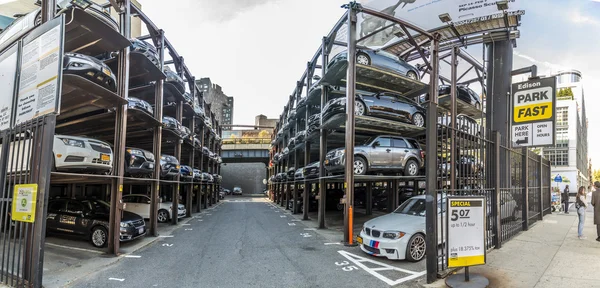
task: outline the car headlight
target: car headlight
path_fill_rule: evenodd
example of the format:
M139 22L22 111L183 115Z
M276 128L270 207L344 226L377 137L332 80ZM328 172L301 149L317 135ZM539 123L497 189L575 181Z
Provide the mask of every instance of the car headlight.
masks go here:
M341 149L343 150L337 150L335 153L334 157L342 157L344 155L345 151L345 149Z
M383 238L394 239L398 239L402 238L405 234L404 232L398 231L384 231L383 236Z
M85 144L84 141L80 140L78 140L67 138L61 138L61 139L65 145L72 146L76 147L85 148Z
M143 156L144 154L141 150L133 149L127 149L127 153L128 152L133 155L139 156Z
M128 223L122 222L120 224L121 229L122 228L126 228L130 225Z

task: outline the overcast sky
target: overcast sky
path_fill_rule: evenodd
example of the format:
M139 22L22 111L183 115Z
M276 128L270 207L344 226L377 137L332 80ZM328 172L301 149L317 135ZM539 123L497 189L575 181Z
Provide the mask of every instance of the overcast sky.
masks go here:
M233 123L238 124L253 124L255 115L264 114L270 117L278 117L310 59L320 45L322 37L327 34L345 11L340 6L349 1L335 0L180 0L167 2L156 0L139 0L145 12L165 33L167 37L185 59L187 65L196 77L210 77L213 82L221 85L226 94L235 97ZM521 36L515 49L514 68L538 64L539 74L547 75L558 70L572 68L582 71L589 122L590 157L596 160L595 169L600 168L600 149L593 149L600 141L600 114L594 110L600 106L600 0L518 0L527 14L522 17ZM476 57L481 59L481 47L473 47L468 50Z

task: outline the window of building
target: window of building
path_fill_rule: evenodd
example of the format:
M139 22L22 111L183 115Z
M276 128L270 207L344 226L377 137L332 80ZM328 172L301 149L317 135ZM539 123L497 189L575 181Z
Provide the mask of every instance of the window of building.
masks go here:
M556 120L556 124L559 126L564 125L568 125L568 107L558 107L556 110L557 115Z
M568 149L559 149L557 150L544 150L544 155L550 162L552 166L568 166L569 161L568 156Z
M556 147L568 147L569 142L568 135L568 129L566 128L560 128L556 129Z

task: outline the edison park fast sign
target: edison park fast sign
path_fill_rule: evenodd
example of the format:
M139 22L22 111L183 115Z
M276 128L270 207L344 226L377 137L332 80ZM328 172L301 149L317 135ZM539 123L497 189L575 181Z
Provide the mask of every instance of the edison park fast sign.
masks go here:
M513 147L519 147L544 146L551 146L555 144L555 129L556 83L555 76L541 79L534 79L524 82L512 84L512 123L511 127Z

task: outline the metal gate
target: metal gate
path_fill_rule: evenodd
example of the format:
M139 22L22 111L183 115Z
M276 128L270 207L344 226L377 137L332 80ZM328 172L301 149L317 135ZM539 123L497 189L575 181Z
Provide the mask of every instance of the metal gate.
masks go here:
M0 205L0 282L15 287L41 287L42 281L43 260L47 206L50 181L50 173L52 165L54 133L56 117L53 113L18 125L12 129L3 131L0 137L1 144L0 163L0 181L3 186ZM33 223L18 222L11 219L11 211L14 187L19 184L33 184L37 184L37 200L35 204L35 218Z

